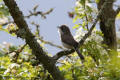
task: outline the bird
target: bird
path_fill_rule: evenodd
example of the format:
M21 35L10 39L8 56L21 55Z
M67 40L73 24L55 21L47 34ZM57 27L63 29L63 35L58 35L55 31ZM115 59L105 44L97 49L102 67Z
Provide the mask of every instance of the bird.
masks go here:
M85 58L84 57L80 52L79 48L78 47L79 44L73 37L68 26L66 25L60 25L62 26L58 26L58 32L60 36L60 40L61 40L63 46L68 49L75 49L75 50L82 61L84 61Z

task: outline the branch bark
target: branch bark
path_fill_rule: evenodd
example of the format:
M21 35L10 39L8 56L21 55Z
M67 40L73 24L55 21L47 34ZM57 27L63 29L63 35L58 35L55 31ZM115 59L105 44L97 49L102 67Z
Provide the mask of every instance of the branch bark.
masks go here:
M108 48L116 51L117 47L116 36L115 21L116 16L116 12L113 8L113 4L115 0L100 0L98 4L97 5L99 11L104 3L105 1L107 4L104 10L103 9L103 13L101 17L100 18L100 28L103 34L104 34L103 39L104 37L104 45L105 43L108 47Z
M42 63L44 68L51 74L54 79L55 80L64 80L63 76L61 75L59 69L57 68L53 59L47 55L46 54L43 50L42 48L37 41L34 36L29 29L27 24L26 21L25 21L22 13L17 6L16 2L13 0L3 0L5 4L8 8L10 13L14 20L14 21L18 27L19 28L18 31L17 36L23 39L25 39L26 43L29 45L37 59Z

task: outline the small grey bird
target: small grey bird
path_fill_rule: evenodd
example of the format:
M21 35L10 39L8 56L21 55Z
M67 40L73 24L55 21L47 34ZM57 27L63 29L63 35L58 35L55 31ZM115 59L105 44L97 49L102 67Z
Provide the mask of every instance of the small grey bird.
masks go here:
M78 55L83 62L84 58L84 57L80 52L78 48L78 43L73 37L71 33L69 28L65 25L62 25L58 27L58 33L59 31L61 41L64 47L70 49L75 49L78 54Z

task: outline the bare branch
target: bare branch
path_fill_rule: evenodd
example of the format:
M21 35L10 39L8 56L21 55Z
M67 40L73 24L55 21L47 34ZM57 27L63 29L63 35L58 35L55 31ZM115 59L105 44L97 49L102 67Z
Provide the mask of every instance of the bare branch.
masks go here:
M59 58L60 58L64 56L66 56L74 52L76 50L72 49L70 50L66 50L58 52L57 54L52 57L56 62Z
M9 22L0 23L0 25L5 26L11 23L15 23L12 21L7 21Z
M46 44L49 44L51 46L58 47L56 48L63 49L63 50L65 49L61 46L55 44L49 41L44 40L41 38L39 38L40 41Z
M18 53L22 52L25 47L27 44L25 44L17 50L8 52L5 54L9 54L14 52L17 53L18 51Z
M16 51L16 55L13 57L15 57L14 61L16 62L19 56L19 53L23 51L23 50L27 44L24 44L21 48Z
M53 8L51 8L51 9L44 13L43 14L43 15L47 15L51 13L53 10Z
M89 31L88 22L89 21L88 18L86 11L84 11L87 24L86 25L87 30ZM86 10L86 6L84 4L84 10Z
M107 2L105 2L102 7L98 14L91 27L89 31L87 31L89 32L85 34L83 38L79 41L79 46L78 47L82 46L87 38L91 35L92 31L97 23L99 19L102 14L102 12L105 7ZM75 50L71 49L73 50L68 51L70 50L65 51L61 51L57 53L57 54L53 56L53 59L57 61L57 60L63 56L65 56L73 53Z
M85 11L85 16L86 14L85 18L86 16L86 22L87 22L86 26L88 31L89 31L88 22L88 17Z
M31 22L31 24L36 26L36 32L38 37L40 37L40 29L39 31L40 25L35 23L36 22Z
M34 13L35 12L39 5L35 5L33 9Z
M36 16L41 15L41 18L42 16L45 20L46 16L46 15L50 14L53 10L53 8L52 8L49 10L45 12L39 11L36 12L36 8L39 6L37 4L33 9L34 12L28 11L31 13L27 16L24 16L24 18L30 18L32 16ZM14 23L14 21L7 21L9 22L0 23L0 25L5 26L11 23Z
M46 15L50 14L53 10L53 8L52 8L46 12L43 13L42 11L37 11L37 13L34 9L34 12L30 11L29 10L30 14L27 16L23 16L26 18L30 18L32 16L36 16L41 15L41 18L42 16L45 20L46 16Z
M21 48L16 51L19 52L19 53L23 51L23 50L27 44L24 44Z

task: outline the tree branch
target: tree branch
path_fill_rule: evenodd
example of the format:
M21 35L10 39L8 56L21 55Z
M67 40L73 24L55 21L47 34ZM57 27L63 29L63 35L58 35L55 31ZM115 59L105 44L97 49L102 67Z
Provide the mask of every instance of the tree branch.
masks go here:
M30 11L29 10L30 14L26 16L23 17L26 18L30 18L32 16L36 16L41 15L41 18L42 16L45 20L46 16L46 15L50 14L53 10L53 8L52 8L49 10L45 12L40 11L36 11L36 8L33 9L34 12ZM13 23L15 22L13 21L6 21L8 22L0 23L0 25L5 26L8 24Z
M62 49L64 50L65 49L61 46L55 44L49 41L44 40L41 38L39 38L40 41L46 44L50 44L48 45L53 46L57 48Z
M51 13L53 10L53 8L52 8L46 12L43 13L42 11L37 11L37 13L34 9L34 12L30 11L29 10L30 14L27 16L23 16L26 18L30 18L32 16L36 16L41 15L41 17L46 18L46 15Z
M22 52L27 44L25 44L17 50L5 53L8 54L15 52L17 54L14 55L14 59L11 61L17 62L17 60L19 56L20 52Z
M12 21L7 21L9 22L0 23L0 25L5 26L8 24L13 23L15 22Z
M22 13L17 6L16 2L13 0L3 0L5 4L8 8L10 13L14 20L14 21L18 27L19 28L18 31L17 36L23 39L25 39L26 42L32 50L37 59L42 63L44 68L51 74L54 80L64 80L63 76L61 75L59 69L57 68L53 59L47 55L46 56L45 50L44 52L42 48L37 41L34 36L31 32L30 29L29 29L27 24L26 21L25 21Z
M87 32L79 42L79 46L78 47L82 46L87 38L91 35L92 31L97 23L99 19L102 14L102 12L105 7L107 2L105 2L102 7L98 14L91 27L89 31L88 30L88 34ZM72 49L71 50L61 51L57 53L57 54L53 56L53 59L57 61L57 60L63 56L65 56L71 54L76 50Z

